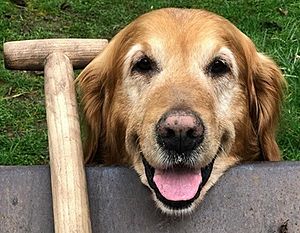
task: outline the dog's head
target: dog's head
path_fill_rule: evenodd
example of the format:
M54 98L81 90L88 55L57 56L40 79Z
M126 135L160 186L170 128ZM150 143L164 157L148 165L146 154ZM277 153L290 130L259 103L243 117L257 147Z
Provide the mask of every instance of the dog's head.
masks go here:
M162 9L143 15L129 25L114 37L105 50L88 65L78 78L82 94L82 103L88 130L86 150L87 160L90 161L98 157L105 164L118 163L132 165L140 176L142 182L151 189L155 200L160 209L166 213L179 214L191 211L201 200L206 192L229 167L241 161L256 160L279 160L280 156L274 137L274 132L278 117L283 81L281 73L272 60L257 52L251 40L225 19L209 12L200 10Z

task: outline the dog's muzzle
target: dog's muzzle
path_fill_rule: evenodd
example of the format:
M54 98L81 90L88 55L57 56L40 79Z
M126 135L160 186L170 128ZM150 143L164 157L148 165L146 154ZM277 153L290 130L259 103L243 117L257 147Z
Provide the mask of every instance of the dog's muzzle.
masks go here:
M205 130L204 125L200 117L195 113L191 111L177 110L171 110L162 116L156 126L156 138L158 144L164 152L166 164L163 165L164 168L155 168L148 163L143 154L141 154L149 186L153 189L158 200L162 202L167 208L174 210L179 210L189 208L194 201L199 197L201 190L209 178L213 167L214 159L206 166L202 168L194 168L192 161L196 159L195 154L196 149L200 146L203 141Z

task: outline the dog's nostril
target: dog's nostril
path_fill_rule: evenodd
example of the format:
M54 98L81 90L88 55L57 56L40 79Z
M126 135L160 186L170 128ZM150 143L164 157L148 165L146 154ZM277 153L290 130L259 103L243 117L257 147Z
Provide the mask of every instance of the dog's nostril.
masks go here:
M165 149L167 150L176 152L178 154L187 154L196 148L203 141L204 127L201 119L195 114L190 112L178 111L173 111L168 113L163 117L159 121L156 128L157 138L158 143Z
M190 129L186 132L186 136L190 138L196 138L198 136L196 130L194 129Z
M167 128L166 131L166 135L165 136L166 138L170 138L175 137L175 131L173 129L169 128Z

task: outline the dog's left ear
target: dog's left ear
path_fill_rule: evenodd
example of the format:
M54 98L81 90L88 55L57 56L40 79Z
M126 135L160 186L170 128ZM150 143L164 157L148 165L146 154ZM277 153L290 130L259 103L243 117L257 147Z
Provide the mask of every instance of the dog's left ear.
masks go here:
M255 55L252 58L253 60L248 68L248 86L250 115L255 132L258 138L261 154L264 160L277 161L281 159L279 148L275 140L275 133L279 118L283 93L283 89L285 82L282 73L274 61L268 57L255 51Z

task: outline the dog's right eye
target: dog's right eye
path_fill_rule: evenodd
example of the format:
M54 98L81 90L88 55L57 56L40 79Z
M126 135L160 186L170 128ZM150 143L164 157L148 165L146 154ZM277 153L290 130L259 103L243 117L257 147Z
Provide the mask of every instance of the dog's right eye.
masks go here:
M143 73L142 74L148 73L155 70L155 64L149 57L145 56L144 56L135 63L132 69L133 72Z
M213 76L218 77L216 76L221 76L225 74L230 71L230 69L227 63L223 60L219 58L215 58L209 66L209 71L212 75Z

